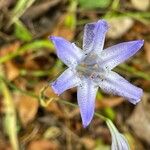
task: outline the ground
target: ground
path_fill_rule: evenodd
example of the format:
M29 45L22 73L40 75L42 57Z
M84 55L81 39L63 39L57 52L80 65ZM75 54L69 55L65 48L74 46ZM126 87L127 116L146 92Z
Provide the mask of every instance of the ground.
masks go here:
M83 128L78 107L77 108L76 88L69 90L58 96L55 94L49 85L49 83L56 79L67 67L57 58L55 49L53 44L48 40L48 36L54 35L63 37L70 41L74 42L80 47L82 43L84 24L96 21L103 18L109 22L110 28L106 38L105 47L107 47L121 42L133 40L144 39L144 45L138 53L126 62L114 69L133 84L139 86L144 90L144 94L140 103L135 106L126 101L124 98L106 94L99 90L96 100L96 112L107 117L113 121L119 132L123 133L128 140L132 150L149 150L150 148L150 55L150 0L144 0L142 2L138 0L98 0L96 1L88 0L6 0L0 0L0 150L19 150L17 149L37 150L109 150L111 143L111 136L107 126L101 118L95 116L90 125L85 129Z

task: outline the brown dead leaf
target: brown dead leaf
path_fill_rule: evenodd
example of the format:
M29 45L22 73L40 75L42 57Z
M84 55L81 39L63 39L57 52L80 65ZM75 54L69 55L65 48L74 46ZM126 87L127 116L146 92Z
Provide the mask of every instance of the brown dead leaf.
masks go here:
M10 143L9 145L1 136L0 138L0 150L12 150L11 145L10 147Z
M26 89L28 82L26 79L20 76L19 75L19 79L18 77L15 81L14 79L14 84L19 88L23 90L27 90Z
M124 102L124 98L120 97L113 97L111 98L103 98L103 100L97 100L96 103L96 108L101 108L110 107L114 107L119 105Z
M150 81L146 80L139 80L138 84L141 85L141 88L147 90L149 90L150 85Z
M145 141L149 144L150 144L150 137L149 139L150 135L150 94L145 94L141 102L139 103L130 117L127 122L129 125L133 130L136 135L141 139Z
M65 18L66 18L68 14L65 14L61 16L58 23L57 24L54 29L52 33L52 35L56 36L60 36L65 38L66 39L70 41L72 40L74 36L74 31L75 33L74 29L68 28L69 27L65 26L64 21L65 23Z
M2 57L8 54L8 53L16 51L20 46L20 42L18 41L15 42L7 45L5 45L1 48L0 49L0 57Z
M24 64L24 68L28 70L33 70L40 69L38 65L34 60L32 56L32 54L28 54L30 55L26 55Z
M146 54L146 58L149 64L150 62L150 42L145 42L144 47L145 52Z
M125 39L129 41L132 40L139 39L143 39L145 38L141 35L145 35L145 36L149 35L150 31L149 24L145 25L147 24L143 24L139 22L135 22L134 25L133 27L132 25L132 29L126 34L125 35Z
M35 141L32 141L29 145L27 149L28 150L58 150L59 148L59 147L58 143L54 142L55 141L45 140L39 140Z
M34 119L36 114L38 110L39 105L38 100L32 97L25 95L18 95L16 96L17 102L17 108L19 115L21 121L23 126L25 126Z
M17 67L14 63L11 62L13 61L7 61L5 64L5 69L6 75L9 80L14 80L17 76L18 78L19 73L19 69ZM10 53L15 51L20 47L21 43L18 41L15 42L7 45L4 45L0 50L0 57L2 57Z
M60 108L56 102L51 102L48 106L47 108L46 106L46 110L53 113L58 117L60 118L64 118L64 112L63 114L61 110L60 109Z
M95 144L95 140L91 138L87 137L83 137L82 139L81 137L81 141L86 148L87 150L91 150L94 149Z
M13 80L19 76L19 70L15 64L11 61L7 61L5 64L5 69L6 75L8 80L12 81Z

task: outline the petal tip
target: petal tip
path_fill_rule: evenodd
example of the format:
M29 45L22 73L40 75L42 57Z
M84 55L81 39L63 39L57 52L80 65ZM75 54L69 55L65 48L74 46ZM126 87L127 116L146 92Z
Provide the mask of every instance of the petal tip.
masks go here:
M91 116L87 116L83 117L81 114L82 121L82 124L85 129L89 124L90 124L93 117L94 111L93 114L89 115Z
M138 41L134 41L136 42L138 47L139 47L139 49L143 46L144 42L144 40L136 40Z
M57 94L59 96L61 94L57 88L56 88L54 84L56 83L54 82L50 84L50 85L56 95Z
M88 128L86 127L90 124L89 120L88 122L83 122L85 121L82 122L83 128Z
M108 30L109 26L106 20L102 19L97 22L99 23L105 28Z
M143 89L139 88L139 90L137 92L137 98L131 99L130 102L135 105L141 101L143 93Z
M138 94L139 92L138 97L140 99L141 99L143 95L143 89L139 88ZM140 101L140 100L139 99L139 101Z
M142 47L144 43L144 40L138 40L139 43Z
M133 102L130 102L134 105L137 105L141 100L142 99L138 99L134 100L130 100Z

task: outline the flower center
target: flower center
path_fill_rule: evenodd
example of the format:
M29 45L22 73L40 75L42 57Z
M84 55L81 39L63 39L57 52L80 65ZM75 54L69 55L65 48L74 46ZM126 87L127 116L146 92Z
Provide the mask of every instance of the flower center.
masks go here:
M91 53L87 55L88 56L84 58L76 68L76 70L79 76L81 77L85 77L91 79L95 82L97 82L97 79L100 79L101 81L105 80L105 76L107 76L108 70L105 68L100 67L100 63L101 59L98 55L94 53Z
M83 63L79 65L78 64L77 68L76 68L79 75L91 78L94 78L98 76L99 68L98 70L98 65L96 64L92 66L88 66L87 64L83 64Z
M99 76L101 71L100 72L100 68L98 64L97 65L97 60L99 59L97 55L92 53L93 54L88 54L88 56L76 67L77 73L78 71L79 76L83 76L88 77L92 79L97 77Z

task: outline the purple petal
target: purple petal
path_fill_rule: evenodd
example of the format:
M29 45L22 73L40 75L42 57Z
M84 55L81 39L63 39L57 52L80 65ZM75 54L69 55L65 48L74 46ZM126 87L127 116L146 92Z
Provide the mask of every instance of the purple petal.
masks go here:
M84 79L83 78L82 83L79 87L78 85L77 92L77 94L78 104L80 108L80 110L83 126L86 127L88 126L92 119L94 114L95 104L95 100L96 94L98 87L96 87L94 83L90 80L86 79Z
M86 24L84 29L83 44L83 50L87 51L85 52L88 53L93 50L94 51L98 54L100 54L100 53L102 50L104 45L105 35L108 29L108 25L106 21L102 20L99 21L95 23L92 23Z
M62 93L66 90L77 86L79 85L81 81L79 77L75 76L77 75L69 69L65 70L52 84L51 82L51 86L56 94L60 95Z
M137 41L125 42L121 43L108 48L103 50L101 54L102 60L104 61L100 62L100 64L102 67L106 67L111 70L112 69L119 64L123 62L128 59L128 58L132 56L143 46L144 40L135 40Z
M140 101L143 94L143 90L142 89L135 86L130 83L118 74L112 71L110 71L105 75L104 79L100 79L100 77L98 81L97 80L98 84L103 91L107 93L116 95L124 97L129 101L134 104L138 103Z
M58 56L67 66L72 67L74 68L80 61L83 55L82 51L79 51L81 50L74 45L76 44L73 44L66 40L60 37L53 37L55 36L49 38L53 41L53 42L56 48L57 54Z

